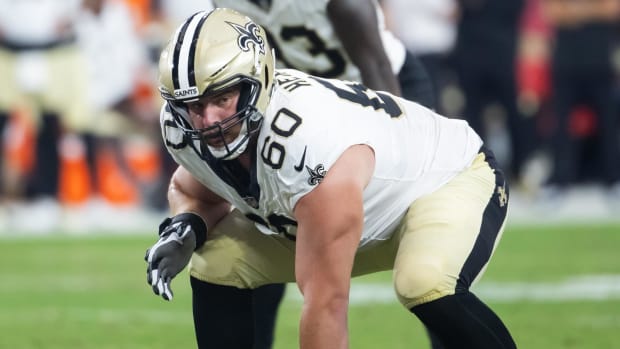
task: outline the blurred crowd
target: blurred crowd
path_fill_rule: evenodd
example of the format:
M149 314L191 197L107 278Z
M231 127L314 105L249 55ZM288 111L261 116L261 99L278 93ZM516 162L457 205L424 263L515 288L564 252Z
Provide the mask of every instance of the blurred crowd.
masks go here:
M160 48L167 42L172 30L190 14L212 6L208 0L0 0L0 228L45 231L64 228L79 231L128 223L140 228L142 218L161 217L167 211L165 189L174 165L163 148L159 128L159 108L162 102L157 91L157 63ZM388 26L423 63L433 81L439 114L467 120L496 153L511 180L514 191L536 200L560 200L567 190L583 183L595 183L613 200L620 201L620 0L381 0Z

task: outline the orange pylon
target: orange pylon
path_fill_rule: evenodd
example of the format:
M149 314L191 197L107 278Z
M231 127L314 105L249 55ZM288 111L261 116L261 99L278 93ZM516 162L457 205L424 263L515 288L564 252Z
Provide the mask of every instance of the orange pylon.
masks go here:
M82 140L78 136L72 135L63 135L60 141L59 153L60 159L59 190L59 200L64 204L81 204L88 200L92 192L90 171L87 162L85 152L85 146Z
M124 205L137 203L139 199L139 191L129 178L124 174L119 165L113 149L107 147L103 147L97 151L97 164L99 191L102 197L112 204Z
M25 175L34 167L35 155L34 151L36 142L36 128L31 118L27 116L28 111L22 108L18 108L11 113L3 139L5 143L5 154L1 154L5 157L5 166L9 167L11 171L21 176Z
M161 161L157 146L151 143L145 142L132 142L124 151L128 166L135 178L145 185L157 181L160 175L161 167Z

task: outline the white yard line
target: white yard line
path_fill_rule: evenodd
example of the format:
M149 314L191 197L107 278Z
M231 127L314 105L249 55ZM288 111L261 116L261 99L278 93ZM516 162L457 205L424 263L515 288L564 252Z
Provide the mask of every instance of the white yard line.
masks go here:
M589 301L594 301L615 299L620 300L620 274L609 274L605 275L584 275L553 282L546 281L530 282L525 281L513 282L492 282L483 280L472 288L473 292L479 297L487 302L503 302L538 301L551 302L584 300ZM9 274L4 276L5 282L0 283L0 294L6 293L27 291L42 284L46 286L46 290L56 292L60 291L81 292L106 287L106 280L80 275L44 275L35 279L21 274ZM353 281L350 297L351 304L365 304L397 302L391 283L386 282L368 283ZM295 284L290 284L287 288L287 300L299 302L302 298Z
M536 301L553 302L582 300L593 301L616 299L620 299L620 275L587 275L568 279L558 282L482 282L471 289L475 294L486 302L502 302L506 303L524 301ZM353 283L349 302L354 305L360 305L378 303L388 303L397 302L391 284L381 283ZM302 298L297 288L292 284L287 290L287 299L300 302Z
M609 274L605 275L585 275L568 278L564 280L552 282L548 281L529 282L525 281L513 282L492 282L483 280L472 288L473 292L486 302L499 302L540 301L545 302L578 301L620 300L620 274ZM18 273L4 275L4 282L0 283L0 293L25 292L44 284L48 292L83 292L107 287L106 280L83 275L49 274L34 278ZM353 281L350 297L351 304L365 304L397 302L392 286L389 282L366 283ZM295 284L290 284L287 288L287 299L296 302L300 302L302 298Z

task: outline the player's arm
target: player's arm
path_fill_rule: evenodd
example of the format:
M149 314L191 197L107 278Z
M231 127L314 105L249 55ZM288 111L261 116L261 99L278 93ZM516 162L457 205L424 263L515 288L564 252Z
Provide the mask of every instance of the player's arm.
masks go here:
M298 202L295 208L295 214L298 224L296 247L295 271L297 284L304 298L300 324L300 344L302 349L317 348L348 348L347 314L351 273L355 254L359 244L364 222L363 199L363 191L370 179L374 170L374 152L366 145L357 145L347 149L330 169L321 184Z
M159 226L159 240L147 250L145 257L147 264L147 281L151 286L155 294L160 295L166 300L171 300L173 296L170 286L173 279L188 263L193 252L204 244L207 238L208 226L212 227L224 217L230 210L230 204L206 188L187 171L183 167L179 167L172 176L168 192L168 198L171 210L173 216L165 218Z
M327 13L335 31L342 43L349 56L361 72L363 83L371 89L390 92L396 95L401 95L400 87L385 51L380 34L375 3L370 0L330 0L327 6Z
M174 173L171 179L167 195L170 208L172 215L189 212L198 214L206 223L208 227L213 227L230 211L231 205L226 201L211 191L196 179L184 168L180 166Z

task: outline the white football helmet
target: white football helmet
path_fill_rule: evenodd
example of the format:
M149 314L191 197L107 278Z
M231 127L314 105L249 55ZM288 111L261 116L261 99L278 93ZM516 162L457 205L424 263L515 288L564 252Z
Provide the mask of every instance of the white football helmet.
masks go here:
M202 11L194 14L178 27L175 33L161 54L159 62L159 89L162 96L167 102L179 126L188 138L188 142L204 160L210 157L226 160L235 158L247 148L251 135L259 129L272 92L274 81L274 55L268 43L264 29L245 16L231 9L218 8L210 12ZM195 101L205 95L216 94L238 84L242 87L236 113L221 122L207 128L195 129L190 121L186 103ZM232 142L223 142L223 147L214 147L207 144L206 137L219 137L224 140L224 136L231 127L243 123L240 133Z

